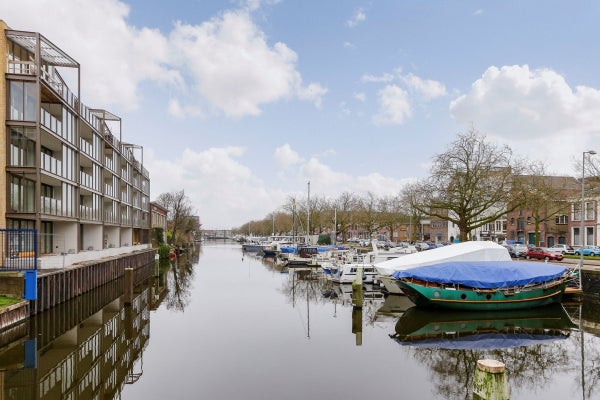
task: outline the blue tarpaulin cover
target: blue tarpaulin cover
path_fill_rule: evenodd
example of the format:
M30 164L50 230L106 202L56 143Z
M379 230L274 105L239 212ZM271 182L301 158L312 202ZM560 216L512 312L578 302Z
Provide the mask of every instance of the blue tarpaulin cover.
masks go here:
M477 334L459 338L433 338L415 341L404 341L395 339L399 344L409 346L429 348L471 350L485 350L502 349L533 345L537 345L554 341L568 338L568 334L549 335L537 334L503 334L489 333L487 334Z
M412 278L424 281L442 284L458 284L474 288L487 289L504 288L539 283L553 280L562 277L568 269L555 264L537 262L517 261L454 261L412 268L395 272L392 276L397 279L406 278Z

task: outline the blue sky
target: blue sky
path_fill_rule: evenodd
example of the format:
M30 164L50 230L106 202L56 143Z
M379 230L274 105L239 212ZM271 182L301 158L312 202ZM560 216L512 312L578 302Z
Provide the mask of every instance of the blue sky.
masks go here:
M0 17L13 29L40 32L81 63L82 99L89 106L106 109L123 118L123 140L144 146L144 164L151 174L152 200L164 192L185 189L206 228L232 228L252 219L259 219L278 209L289 195L305 197L307 182L311 181L311 194L334 198L344 191L396 195L406 182L427 176L431 158L473 125L491 140L507 144L520 156L546 163L550 172L575 176L574 163L585 149L597 147L600 128L600 69L597 48L600 37L600 3L589 1L331 1L295 0L203 1L33 0L7 0L0 2Z

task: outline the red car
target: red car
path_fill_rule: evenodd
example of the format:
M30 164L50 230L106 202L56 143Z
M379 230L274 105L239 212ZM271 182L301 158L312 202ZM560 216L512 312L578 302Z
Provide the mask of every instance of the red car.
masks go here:
M565 257L561 253L557 252L552 252L547 249L539 247L528 248L526 255L525 256L527 260L532 258L539 259L547 260L545 261L552 260L561 261Z

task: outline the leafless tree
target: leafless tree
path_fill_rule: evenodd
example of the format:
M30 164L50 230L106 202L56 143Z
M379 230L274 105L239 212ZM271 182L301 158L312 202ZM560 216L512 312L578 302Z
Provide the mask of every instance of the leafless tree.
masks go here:
M466 133L459 134L457 139L451 143L446 151L434 157L429 177L412 186L410 191L406 193L412 207L426 215L455 223L460 228L460 241L466 241L472 230L495 220L520 206L523 201L524 193L516 186L520 183L512 178L516 175L521 175L523 163L514 159L511 148L488 142L485 136L472 128Z
M168 210L167 220L168 228L171 234L170 237L170 244L179 245L183 243L183 238L185 234L189 233L189 229L193 229L193 224L191 224L191 217L194 211L194 209L190 200L185 194L184 190L179 191L163 193L157 197L157 203L164 207Z

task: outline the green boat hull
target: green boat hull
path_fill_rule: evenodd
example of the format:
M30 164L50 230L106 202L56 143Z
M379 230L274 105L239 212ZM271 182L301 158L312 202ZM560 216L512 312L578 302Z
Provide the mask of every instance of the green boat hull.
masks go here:
M513 310L539 307L555 303L560 303L567 283L563 280L551 285L513 292L508 290L484 291L474 290L470 288L462 289L443 288L438 286L428 286L400 280L395 282L416 306L445 308L459 310Z

